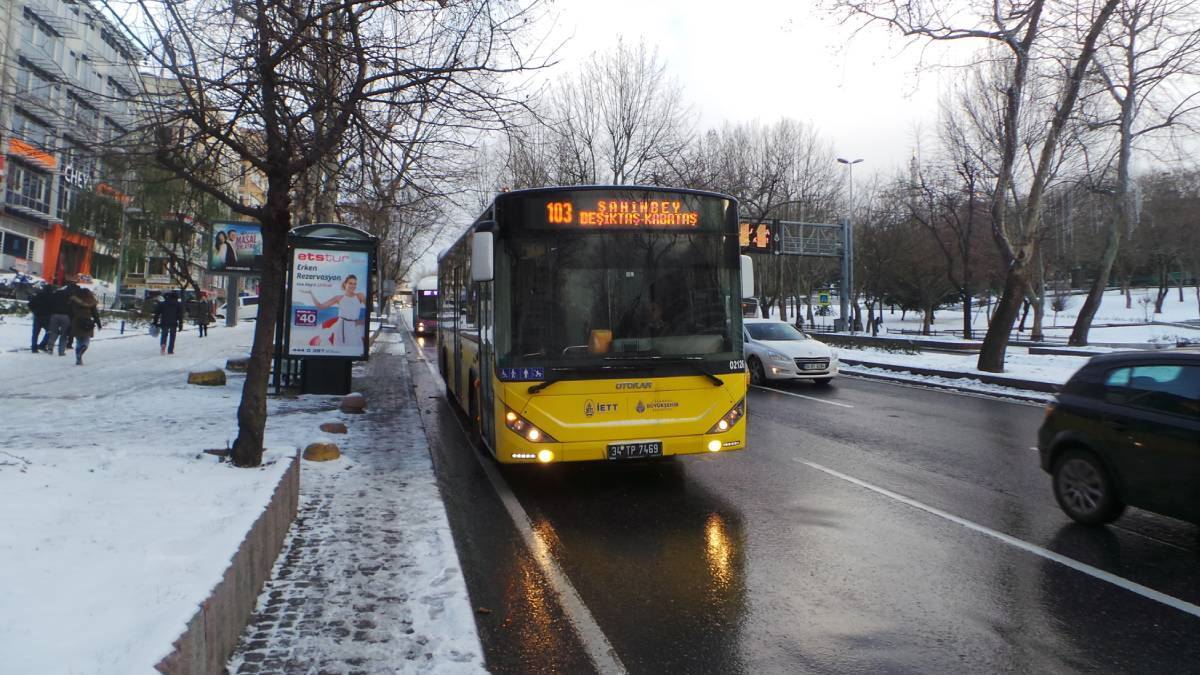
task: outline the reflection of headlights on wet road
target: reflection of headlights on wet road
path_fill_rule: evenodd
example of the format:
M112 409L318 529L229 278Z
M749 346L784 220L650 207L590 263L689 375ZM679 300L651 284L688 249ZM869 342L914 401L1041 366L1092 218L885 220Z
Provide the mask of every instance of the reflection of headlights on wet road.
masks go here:
M423 349L425 346L425 338L423 337L417 337L417 343L418 347Z
M724 522L719 514L711 513L705 523L706 557L709 572L718 588L723 589L728 587L732 581L732 546Z

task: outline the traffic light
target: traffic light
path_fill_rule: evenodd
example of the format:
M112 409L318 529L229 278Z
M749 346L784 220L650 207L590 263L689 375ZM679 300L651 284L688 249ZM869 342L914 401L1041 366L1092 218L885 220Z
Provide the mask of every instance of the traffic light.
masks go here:
M744 252L756 252L763 253L772 251L772 229L769 223L765 222L754 223L743 222L739 223L739 244Z

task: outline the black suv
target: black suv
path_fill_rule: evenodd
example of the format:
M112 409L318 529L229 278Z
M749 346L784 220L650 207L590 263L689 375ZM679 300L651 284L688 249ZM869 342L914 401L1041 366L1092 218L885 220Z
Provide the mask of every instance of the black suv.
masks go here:
M1200 524L1200 351L1175 350L1160 352L1123 352L1094 357L1066 383L1055 402L1049 405L1037 438L1042 468L1052 475L1055 498L1068 516L1081 523L1093 525L1111 522L1129 505Z

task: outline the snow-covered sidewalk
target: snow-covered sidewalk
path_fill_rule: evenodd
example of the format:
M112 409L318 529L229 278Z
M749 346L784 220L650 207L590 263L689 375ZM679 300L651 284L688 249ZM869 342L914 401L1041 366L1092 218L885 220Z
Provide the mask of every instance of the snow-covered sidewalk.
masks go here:
M229 673L334 672L386 673L407 672L466 673L484 672L482 650L417 406L399 333L383 332L371 359L356 377L356 384L369 401L365 415L331 414L347 425L348 433L337 440L346 453L341 460L325 464L304 463L300 513L236 653L228 665Z
M0 510L7 518L0 532L0 578L7 580L0 596L0 650L3 673L150 673L218 582L250 526L262 511L295 449L323 437L317 425L335 415L335 397L306 396L269 401L266 466L251 470L234 468L201 451L226 447L236 434L236 411L243 379L235 374L223 388L186 385L187 371L222 366L227 358L248 352L254 325L248 322L235 328L213 327L208 338L182 333L173 356L159 356L158 341L146 335L95 340L80 367L71 356L37 355L25 350L0 352L0 369L7 387L0 408ZM443 509L436 491L425 486L412 508L423 513ZM352 451L347 459L317 470L336 474L354 460ZM448 568L458 565L451 546L449 562L434 562ZM413 482L433 484L428 477Z

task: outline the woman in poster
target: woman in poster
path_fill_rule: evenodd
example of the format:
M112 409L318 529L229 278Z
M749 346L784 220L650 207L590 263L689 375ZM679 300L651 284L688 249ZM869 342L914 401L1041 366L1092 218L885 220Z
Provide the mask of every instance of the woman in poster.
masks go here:
M221 269L227 266L227 262L231 247L229 243L225 232L217 230L214 237L213 262L213 269Z
M366 307L364 294L357 292L357 276L352 274L344 279L341 285L344 293L334 296L325 302L321 302L310 289L309 294L318 310L322 310L337 305L338 309L338 327L335 334L342 345L361 345L363 338L363 329L364 321L360 318L362 310Z

